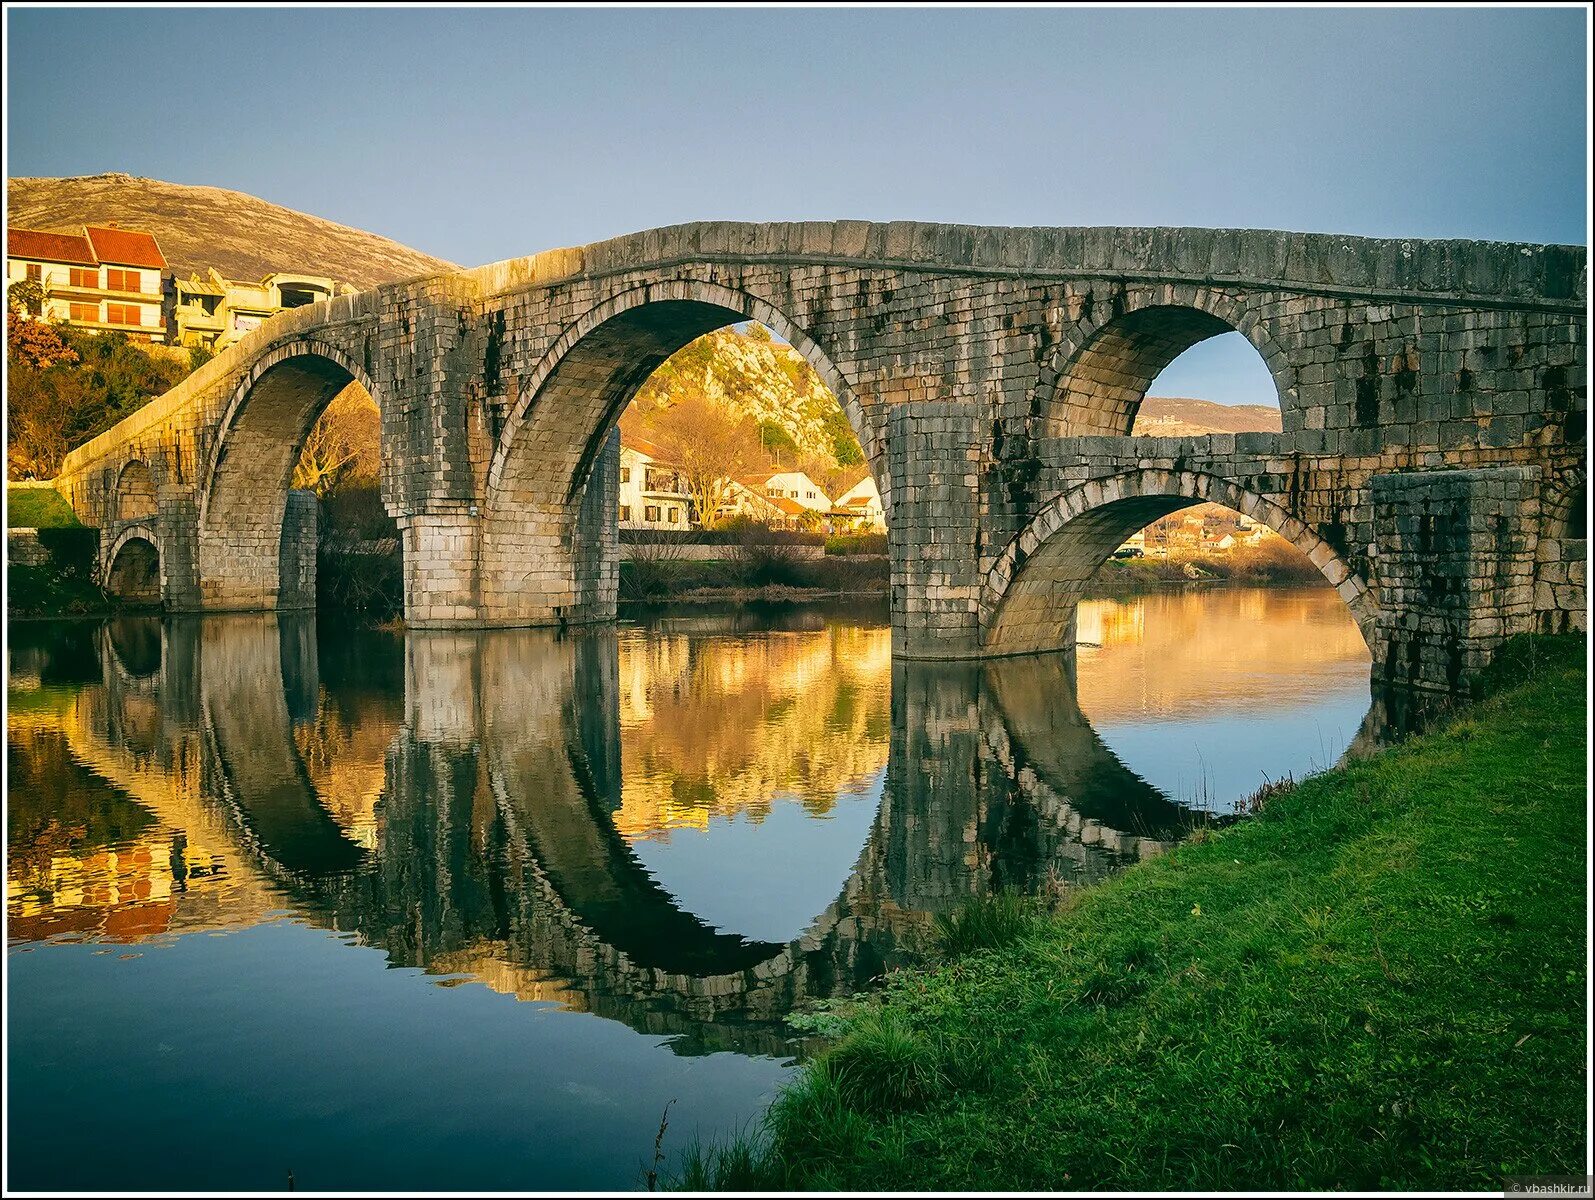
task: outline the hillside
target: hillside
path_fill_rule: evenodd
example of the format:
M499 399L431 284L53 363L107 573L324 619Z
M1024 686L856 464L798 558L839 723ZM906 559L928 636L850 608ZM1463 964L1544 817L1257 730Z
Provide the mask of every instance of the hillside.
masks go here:
M291 210L243 193L212 187L188 186L114 173L94 176L61 178L21 178L8 180L9 221L12 226L74 233L84 224L114 223L154 233L174 271L183 277L211 266L233 280L256 280L276 270L329 276L362 289L381 283L456 269L454 265L383 237Z
M785 449L795 456L818 455L843 464L861 462L855 438L835 397L800 353L788 344L775 340L760 326L750 325L746 333L730 327L704 335L678 352L646 382L635 400L640 413L668 405L695 391L764 427L767 441L774 430L785 434Z
M1227 405L1200 399L1147 396L1142 403L1132 432L1137 436L1187 437L1219 433L1280 432L1282 427L1279 408L1260 405Z

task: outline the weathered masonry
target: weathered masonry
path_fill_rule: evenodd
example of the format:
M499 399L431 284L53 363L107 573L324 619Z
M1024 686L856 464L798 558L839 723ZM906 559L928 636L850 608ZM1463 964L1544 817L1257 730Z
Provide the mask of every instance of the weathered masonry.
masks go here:
M1057 649L1069 641L1079 587L1122 537L1160 514L1215 499L1270 525L1308 553L1356 614L1382 680L1441 690L1462 690L1501 638L1521 630L1585 625L1586 250L1574 247L1184 229L1016 229L840 222L684 225L391 286L284 313L68 459L58 483L83 519L102 528L103 571L154 580L172 611L291 608L314 602L315 511L287 487L303 437L332 394L357 379L382 408L385 504L404 530L407 623L415 627L559 624L609 619L616 612L615 421L646 376L686 341L725 324L756 318L798 348L838 396L877 476L890 528L894 646L904 657L963 658ZM1158 372L1191 344L1236 329L1258 350L1278 386L1284 433L1174 440L1128 438L1139 403Z

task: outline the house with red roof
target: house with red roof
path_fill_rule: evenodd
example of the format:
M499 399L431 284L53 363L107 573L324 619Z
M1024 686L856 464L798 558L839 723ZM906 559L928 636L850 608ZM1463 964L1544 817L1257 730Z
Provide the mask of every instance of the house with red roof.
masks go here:
M83 226L81 235L13 228L7 230L7 287L26 280L38 283L44 294L41 317L92 330L120 332L139 340L163 343L166 339L163 315L163 274L168 266L155 237L147 232L127 230L111 224L103 226Z

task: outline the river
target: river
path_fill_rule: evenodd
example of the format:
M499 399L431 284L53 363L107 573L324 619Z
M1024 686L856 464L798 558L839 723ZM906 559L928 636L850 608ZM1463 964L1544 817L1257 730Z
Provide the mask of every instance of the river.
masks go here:
M1320 770L1377 736L1364 642L1333 590L1212 588L1086 602L1076 652L981 664L894 664L884 609L699 612L559 636L545 631L386 633L267 615L12 626L8 674L8 974L11 1185L20 1189L194 1190L322 1189L572 1189L639 1187L667 1103L666 1153L747 1127L814 1043L781 1020L795 1006L852 992L925 952L936 915L992 890L1085 887L1228 814L1261 783Z

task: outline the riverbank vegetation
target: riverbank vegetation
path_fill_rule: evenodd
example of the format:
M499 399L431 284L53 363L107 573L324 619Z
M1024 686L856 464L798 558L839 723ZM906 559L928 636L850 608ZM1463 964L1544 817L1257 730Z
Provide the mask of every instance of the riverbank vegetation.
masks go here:
M768 1113L764 1136L689 1152L676 1183L688 1189L1390 1189L1499 1190L1506 1175L1582 1174L1585 1152L1586 937L1585 678L1582 638L1514 642L1492 678L1516 684L1432 732L1274 794L1258 813L1016 923L1011 912L982 924L1002 937L980 937L968 916L948 926L952 958L890 977L880 993L857 1006L842 1039L805 1069Z
M121 333L84 331L65 324L23 319L14 309L15 296L7 317L7 395L8 479L53 479L65 453L107 429L186 377L196 363L187 353L142 347Z

